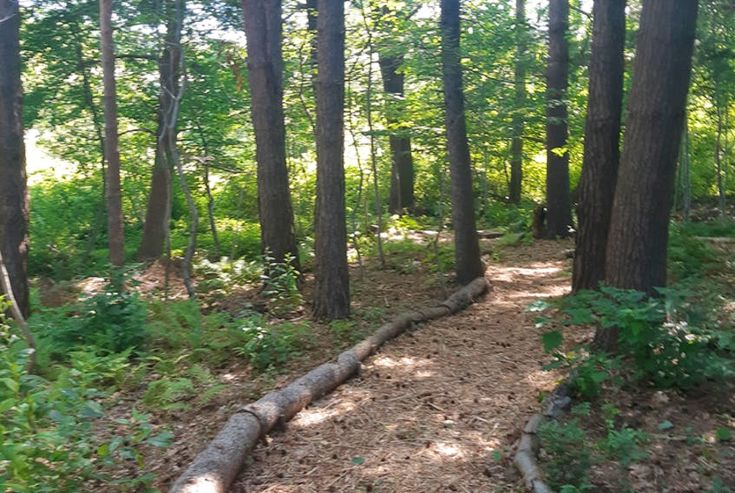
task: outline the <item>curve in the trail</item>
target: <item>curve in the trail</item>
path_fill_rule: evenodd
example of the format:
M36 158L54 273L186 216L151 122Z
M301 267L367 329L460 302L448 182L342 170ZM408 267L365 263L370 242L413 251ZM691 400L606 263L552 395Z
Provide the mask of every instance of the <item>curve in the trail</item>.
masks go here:
M522 484L511 466L511 449L527 416L537 411L539 394L553 388L554 376L541 370L544 357L532 314L526 311L527 304L539 298L563 295L567 290L569 261L564 259L560 243L539 242L529 247L519 247L507 256L512 258L489 267L487 275L494 289L490 296L457 315L436 321L393 341L366 362L361 376L299 413L284 432L268 438L266 445L255 450L251 461L232 487L232 493L340 492L345 491L387 492L497 492L522 491Z

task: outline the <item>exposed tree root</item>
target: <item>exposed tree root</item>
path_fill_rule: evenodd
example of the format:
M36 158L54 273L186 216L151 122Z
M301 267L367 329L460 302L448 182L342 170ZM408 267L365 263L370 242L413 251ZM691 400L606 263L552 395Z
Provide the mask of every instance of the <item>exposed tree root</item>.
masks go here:
M258 440L278 424L289 420L311 402L329 393L358 372L363 361L389 340L403 333L415 323L425 322L458 312L465 308L489 288L485 277L480 277L458 290L438 306L406 313L379 328L374 334L338 356L335 362L324 363L282 389L271 392L257 401L242 408L232 416L204 451L199 454L188 468L173 484L170 493L225 493L243 466L248 453L256 444Z

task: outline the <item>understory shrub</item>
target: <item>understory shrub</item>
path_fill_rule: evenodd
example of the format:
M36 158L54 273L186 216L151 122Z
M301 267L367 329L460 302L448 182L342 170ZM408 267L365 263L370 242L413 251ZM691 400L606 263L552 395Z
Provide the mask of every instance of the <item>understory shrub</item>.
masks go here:
M299 355L304 348L308 346L311 327L306 323L299 323L285 322L269 325L265 319L259 316L254 316L241 321L241 329L247 342L240 348L236 350L240 355L247 357L253 367L260 371L270 370L285 363L293 357Z
M146 446L167 446L173 437L168 431L157 432L149 422L147 415L133 411L131 416L116 420L113 439L104 439L105 433L98 433L98 420L103 417L107 386L116 381L127 368L127 354L119 355L100 361L95 355L77 351L71 355L71 367L61 367L53 380L26 372L30 349L13 333L0 314L0 490L22 493L70 493L84 490L84 483L93 479L122 485L132 490L143 487L153 479L149 475L137 478L113 477L109 468L122 461L134 461L140 465L144 462L143 452Z
M71 350L75 348L93 346L101 352L119 353L129 349L135 352L143 351L146 343L147 333L146 321L147 313L146 305L137 293L124 287L122 273L108 280L103 291L76 304L55 308L41 308L28 320L33 331L39 336L41 357L45 360L66 360Z
M575 417L567 422L551 420L542 424L539 429L539 436L546 455L544 466L549 484L556 489L566 486L572 486L583 492L589 489L588 480L589 472L593 464L593 452L589 444L589 440L585 432L580 426L578 421Z
M730 331L720 327L713 306L709 310L709 319L701 320L701 306L694 309L698 314L698 324L692 324L689 315L689 300L693 293L675 288L661 290L661 297L650 297L641 292L603 287L598 291L584 291L562 301L560 305L564 325L591 325L605 329L618 329L618 361L632 362L628 376L634 379L649 382L660 388L677 387L686 391L707 381L719 381L735 375L730 339L722 337ZM599 386L612 374L611 370L617 366L611 358L599 353L591 356L585 345L570 351L558 351L564 339L559 331L551 331L545 335L546 351L553 352L556 360L552 366L566 366L572 368L573 384L587 396L592 396L599 391Z
M624 471L633 463L646 459L649 455L643 446L647 439L646 435L641 431L624 426L620 428L616 427L615 418L621 411L610 403L602 404L600 411L605 421L605 431L601 438L593 439L581 424L589 422L591 407L590 402L584 402L571 409L571 416L562 421L552 420L544 422L539 429L539 438L544 451L542 464L549 483L556 491L578 492L595 490L589 482L589 474L592 467L605 460L614 461Z

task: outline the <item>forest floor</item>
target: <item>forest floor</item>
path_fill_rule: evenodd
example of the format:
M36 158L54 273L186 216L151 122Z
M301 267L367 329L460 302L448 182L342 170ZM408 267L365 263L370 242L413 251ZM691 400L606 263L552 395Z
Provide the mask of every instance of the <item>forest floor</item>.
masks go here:
M520 245L504 251L488 268L487 276L492 286L490 294L460 314L430 323L386 345L365 363L361 375L300 413L288 426L287 431L268 437L267 445L257 447L249 464L234 485L231 492L325 492L330 491L405 492L460 491L523 491L510 461L511 451L526 418L538 409L540 397L554 387L555 375L541 370L545 357L527 305L538 298L563 296L568 290L570 262L563 253L572 244L540 241L531 246Z
M491 291L461 313L419 326L387 344L364 362L361 374L299 413L283 430L272 432L252 453L230 493L389 492L523 492L524 486L512 463L513 449L527 418L540 409L540 402L564 375L542 369L553 359L542 350L541 334L548 329L537 325L538 312L528 309L533 302L565 296L570 286L572 240L524 242L522 236L481 240ZM304 328L288 358L267 369L257 368L242 353L221 353L228 356L203 366L186 362L193 354L184 350L168 372L158 363L140 379L110 397L114 403L100 428L116 434L115 423L138 408L148 413L155 431L170 430L174 441L167 447L145 447L145 467L133 461L124 462L114 473L118 478L140 477L143 472L155 478L150 485L164 492L208 443L235 410L329 360L399 313L442 300L454 289L429 258L431 239L417 233L388 245L385 269L373 257L367 260L364 269L352 265L353 319L325 324L311 321L306 303L274 322ZM645 453L629 447L630 464L599 457L590 463L589 480L595 492L726 492L735 487L733 388L706 389L688 394L636 386L608 391L581 423L588 437L566 445L565 453L584 446L598 455L608 433L605 406L614 402L617 426L640 431ZM244 285L223 294L215 291L201 301L211 315L227 312L236 318L259 302L257 289ZM174 387L187 380L186 391L168 401L145 402L158 382ZM160 290L161 274L155 266L139 277L143 292ZM568 343L590 342L595 327L570 327ZM96 279L74 287L76 291L99 291ZM545 448L540 452L545 472L554 471ZM206 378L198 380L192 369L205 369ZM69 297L64 288L50 294L60 298ZM306 300L314 280L306 277ZM565 471L575 465L572 459L562 461ZM735 303L732 315L721 314L722 319L735 319ZM732 259L730 249L719 254ZM561 421L575 420L574 412Z

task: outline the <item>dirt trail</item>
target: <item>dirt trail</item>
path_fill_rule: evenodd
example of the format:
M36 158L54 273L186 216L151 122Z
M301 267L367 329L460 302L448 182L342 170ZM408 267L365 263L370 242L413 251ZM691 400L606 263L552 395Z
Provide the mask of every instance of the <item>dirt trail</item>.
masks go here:
M493 290L486 298L460 314L428 324L392 342L365 363L363 374L300 413L289 425L285 433L276 434L254 452L253 460L234 484L232 493L361 491L370 492L462 492L521 491L519 480L509 464L510 449L525 418L537 409L539 393L553 388L553 376L539 369L544 360L537 329L533 328L533 314L524 310L533 299L564 294L568 288L569 263L561 253L566 244L540 241L529 247L521 246L502 251L502 261L494 262L487 274Z

